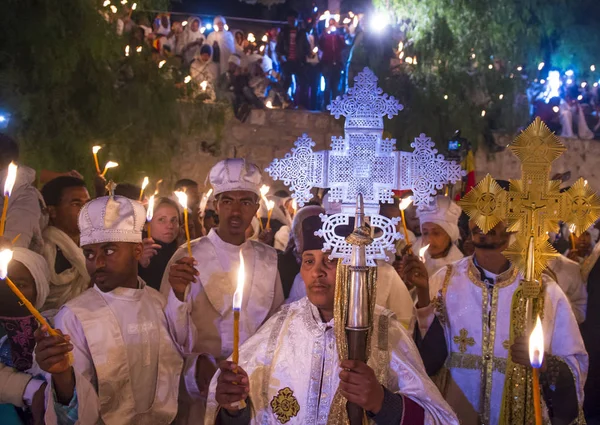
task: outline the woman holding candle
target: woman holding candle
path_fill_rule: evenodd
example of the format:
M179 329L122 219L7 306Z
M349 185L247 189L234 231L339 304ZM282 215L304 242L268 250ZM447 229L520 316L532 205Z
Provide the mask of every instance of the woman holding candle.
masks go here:
M33 332L38 327L38 323L28 310L23 307L17 297L9 288L6 283L0 281L0 325L7 334L0 339L0 415L3 424L22 424L17 415L27 420L32 419L43 421L45 381L38 368L33 366L33 351L35 343ZM50 273L45 259L32 251L22 248L14 248L12 260L8 267L8 276L24 295L39 310L45 302L48 294ZM42 313L49 320L54 316L56 309Z
M140 260L138 270L139 276L145 281L147 285L155 289L159 290L163 275L169 261L176 251L179 246L178 241L179 233L180 209L177 203L168 198L159 198L155 203L152 219L148 225L152 237L144 239L144 251Z

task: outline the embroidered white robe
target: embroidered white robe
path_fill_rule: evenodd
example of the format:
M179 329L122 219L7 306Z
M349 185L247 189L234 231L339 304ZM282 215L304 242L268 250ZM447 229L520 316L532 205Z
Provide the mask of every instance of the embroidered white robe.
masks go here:
M448 354L446 365L456 386L454 392L447 397L450 404L456 409L460 420L466 425L472 424L475 415L482 424L498 424L505 378L505 371L509 348L511 308L513 294L524 277L512 267L507 272L498 275L494 285L487 286L480 278L480 274L473 264L472 257L466 257L453 265L449 276L447 266L430 278L430 294L437 299L427 307L417 310L420 330L429 328L436 313L444 330ZM544 313L542 321L546 354L554 356L568 365L573 375L580 409L583 401L583 388L587 374L588 358L576 321L568 300L562 291L554 281L544 276ZM462 410L455 406L464 405L465 398L472 410Z
M157 291L149 287L140 279L140 289L118 288L105 294L95 286L69 302L60 310L55 319L55 326L70 337L73 345L74 369L76 381L76 405L68 407L77 409L78 424L87 425L102 423L113 425L128 425L132 424L155 425L171 424L177 414L180 379L184 379L191 396L199 397L199 391L195 382L195 375L197 356L187 356L185 361L170 335L164 311L164 299ZM65 417L58 411L66 408L55 404L52 385L48 385L46 393L46 424L51 425L59 423L58 416ZM46 379L51 383L49 374Z
M569 259L561 255L549 261L549 267L555 274L557 279L557 283L567 297L571 305L573 312L578 323L582 323L585 319L587 306L587 291L586 286L581 275L581 266L577 263Z
M248 374L250 382L250 395L254 410L251 421L252 425L285 423L278 419L271 403L283 389L289 388L299 407L297 414L289 419L286 425L326 425L331 404L339 384L339 363L333 325L333 321L322 323L318 310L306 297L299 301L285 306L240 348L240 365ZM425 409L425 424L453 425L458 423L456 417L426 373L418 352L410 336L390 311L376 305L373 336L371 340L371 356L368 363L373 369L380 382L389 390L409 398ZM218 372L211 382L205 425L213 425L218 406L215 399L216 386L218 377Z

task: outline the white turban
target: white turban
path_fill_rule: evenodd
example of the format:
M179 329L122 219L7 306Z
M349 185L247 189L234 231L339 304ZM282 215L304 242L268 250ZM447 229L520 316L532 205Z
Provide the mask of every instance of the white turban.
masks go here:
M39 310L44 304L49 293L50 270L46 261L42 256L28 249L17 247L13 248L13 260L23 264L30 272L35 282L37 295L34 305Z
M462 209L448 197L444 196L436 196L436 207L421 211L417 209L417 216L419 217L422 228L423 223L433 223L439 225L449 236L452 242L456 242L460 237L460 232L458 228L458 221L461 215Z

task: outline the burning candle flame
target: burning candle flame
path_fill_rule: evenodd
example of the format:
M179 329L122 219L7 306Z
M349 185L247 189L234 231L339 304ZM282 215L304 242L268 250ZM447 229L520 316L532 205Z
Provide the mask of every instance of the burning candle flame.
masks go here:
M178 201L184 210L186 210L188 206L188 198L186 193L181 191L176 191L174 193L178 199Z
M146 189L146 188L149 183L149 179L146 175L146 177L144 177L142 185L142 191Z
M576 230L576 226L575 224L571 224L569 227L570 234L571 233L573 233L574 234Z
M0 279L4 279L7 277L8 271L8 265L11 260L12 260L13 254L12 250L8 249L4 249L0 251Z
M262 42L266 42L268 41L268 37L266 33L262 38Z
M16 178L17 172L18 167L12 161L10 165L9 165L6 179L4 189L4 195L8 197L11 195Z
M101 146L93 146L92 150L93 152L93 154L97 154L102 148Z
M136 10L137 6L137 3L133 3L132 7L131 8L132 10Z
M255 35L253 33L249 33L247 37L248 42L253 43L256 41Z
M166 60L161 60L158 65L159 69L163 67L166 63Z
M148 222L151 222L153 217L154 204L155 200L155 195L152 195L149 199L148 203L148 207L147 211L146 218Z
M314 47L313 49L313 53L315 54L318 53L319 50L318 47Z
M267 203L266 201L268 211L272 211L274 209L275 203L274 201L268 200L267 199Z
M536 324L531 334L529 341L529 351L530 361L533 368L540 368L543 362L544 350L544 337L542 325L541 321L539 316L537 316Z
M104 176L108 170L108 169L117 167L119 164L116 162L112 161L108 161L105 166L104 170L102 174Z
M208 83L207 81L203 81L200 85L200 86L204 92L205 91L206 91Z
M268 192L269 192L270 188L270 187L266 185L262 185L260 189L261 196L264 197L265 197Z
M403 211L411 205L413 201L413 197L411 196L405 198L400 202L399 209Z
M184 78L184 83L187 84L192 80L192 77L189 75Z
M234 294L233 301L233 309L240 311L242 303L244 286L245 278L245 273L244 258L240 249L239 255L240 259L240 263L238 271L238 277L236 290Z
M430 246L430 244L427 244L427 245L420 248L419 253L419 258L421 262L425 262L425 254Z
M295 214L297 210L297 204L296 199L293 199L292 202L292 207L294 211Z

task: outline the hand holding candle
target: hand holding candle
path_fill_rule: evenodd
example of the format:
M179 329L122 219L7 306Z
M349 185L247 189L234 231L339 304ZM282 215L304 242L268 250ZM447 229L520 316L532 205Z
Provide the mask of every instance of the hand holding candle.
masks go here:
M149 182L149 178L146 176L143 180L140 193L139 200L141 203L143 200L143 195L146 188Z
M410 256L412 254L412 250L410 247L411 244L409 240L408 231L406 224L405 215L404 211L412 204L413 200L412 196L402 199L399 206L403 228L404 238L407 246L409 246L407 252Z
M101 149L103 147L99 146L93 146L92 150L97 174L101 174L101 172L98 159L98 153Z
M542 418L540 394L539 373L539 368L543 365L544 347L544 339L543 330L540 318L537 316L536 324L531 334L529 341L529 352L531 365L533 369L533 397L535 417L535 421L536 425L542 425Z
M113 161L108 161L106 164L104 169L100 176L102 176L104 177L109 169L117 167L119 164Z
M237 366L239 362L239 327L240 315L243 297L245 278L245 268L243 255L240 249L239 255L240 261L240 265L238 270L238 274L236 290L233 297L234 328L233 341L233 347L232 360ZM245 401L241 401L238 406L241 410L246 406ZM237 367L235 372L237 373Z
M190 258L193 257L191 247L191 242L189 229L188 208L187 193L180 191L176 191L175 194L177 197L179 202L182 207L184 215L184 225L186 237L188 254Z
M2 215L0 219L0 236L4 235L7 213L9 202L10 197L13 189L16 178L18 167L12 161L8 167L7 176L5 181L4 192L4 201Z

